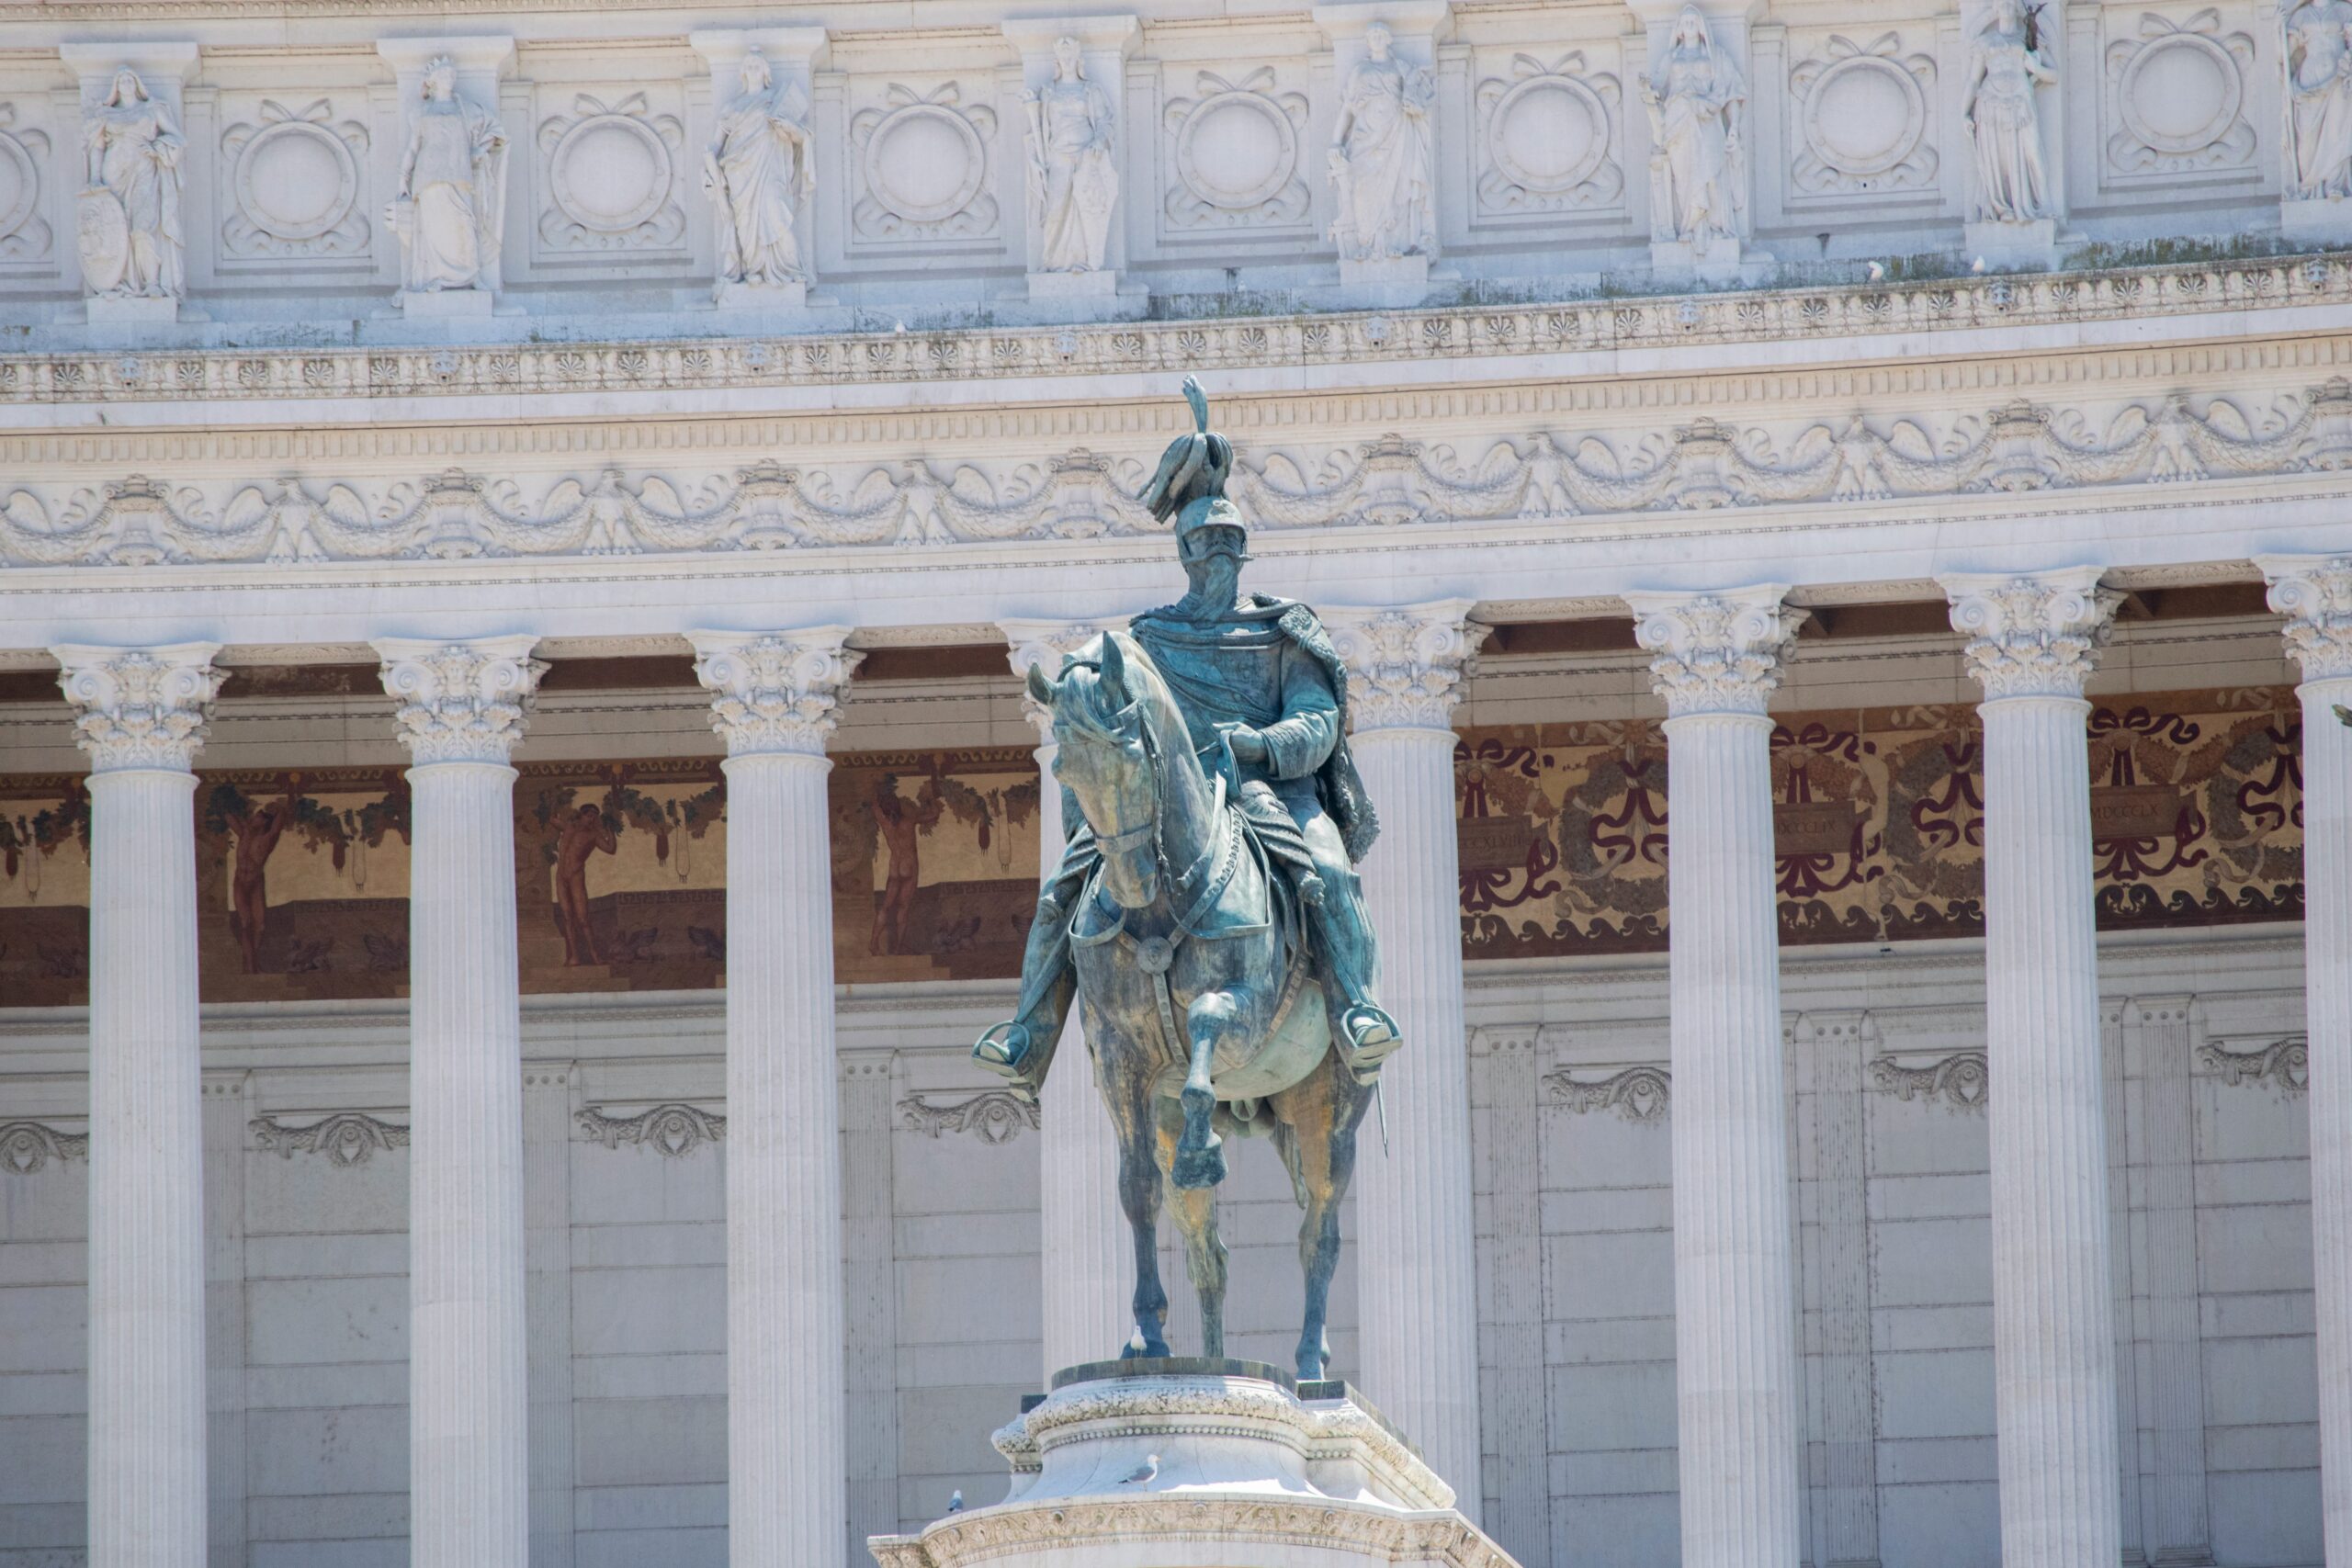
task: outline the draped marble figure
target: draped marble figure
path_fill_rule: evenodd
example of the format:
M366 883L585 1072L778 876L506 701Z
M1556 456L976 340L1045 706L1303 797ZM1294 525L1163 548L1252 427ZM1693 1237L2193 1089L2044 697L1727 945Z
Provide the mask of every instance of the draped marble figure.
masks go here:
M1971 217L1975 221L2030 222L2052 214L2035 97L2036 85L2057 79L2019 0L1995 0L1993 15L1973 40L1963 125L1972 144L1975 178Z
M754 49L741 62L739 94L719 112L716 133L705 155L705 186L714 198L718 227L719 284L780 286L808 281L795 230L797 215L808 200L814 183L806 94L796 81L777 90L768 61Z
M403 246L402 287L412 294L490 288L500 247L507 137L495 117L457 93L455 64L446 56L435 59L425 69L420 102L415 107L390 220Z
M1652 159L1653 238L1702 245L1740 235L1745 209L1745 77L1729 52L1715 42L1704 17L1693 6L1686 6L1675 24L1663 60L1638 89L1650 118L1654 144Z
M1066 37L1056 42L1053 81L1023 97L1031 121L1030 193L1040 248L1032 271L1070 273L1098 271L1103 266L1118 184L1114 157L1113 111L1107 93L1085 76L1078 39Z
M1339 210L1330 232L1345 260L1386 260L1412 254L1430 255L1435 252L1431 121L1434 85L1430 71L1393 58L1391 29L1376 22L1365 31L1367 56L1351 71L1341 97L1329 162Z
M185 291L185 240L181 219L183 136L165 105L151 93L136 72L126 66L116 73L107 97L90 112L84 130L86 185L77 203L78 246L87 293L105 298L178 299Z
M2289 200L2327 200L2352 196L2352 0L2287 0L2282 17L2285 70L2286 193Z

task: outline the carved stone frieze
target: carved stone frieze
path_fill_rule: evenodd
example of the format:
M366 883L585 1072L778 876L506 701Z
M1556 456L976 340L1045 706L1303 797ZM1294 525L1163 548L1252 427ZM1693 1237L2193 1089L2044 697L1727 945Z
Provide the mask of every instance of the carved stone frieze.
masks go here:
M2231 1088L2245 1084L2267 1084L2288 1094L2301 1095L2309 1089L2309 1055L2307 1036L2296 1034L2246 1050L2235 1049L2217 1041L2199 1046L2197 1063Z
M2109 172L2119 176L2158 176L2249 167L2255 157L2258 139L2246 114L2248 77L2256 62L2255 41L2244 31L2225 31L2218 8L2207 7L2179 22L2155 10L2141 13L2133 36L2118 39L2107 47L2106 66L2113 129L2105 144Z
M390 1122L358 1112L336 1112L307 1125L291 1127L274 1117L257 1117L248 1123L256 1148L289 1159L298 1152L321 1154L335 1168L348 1168L368 1163L377 1152L408 1147L411 1142L408 1125Z
M886 243L964 239L995 233L1000 209L990 188L996 112L983 103L965 103L962 85L951 80L924 91L893 81L877 102L856 110L849 125L860 189L851 213L853 231L861 240Z
M45 1169L51 1163L87 1162L90 1138L87 1133L74 1134L31 1120L0 1121L0 1175L31 1175Z
M1851 196L1934 190L1940 159L1930 134L1937 68L1932 54L1905 49L1900 33L1889 30L1863 43L1837 33L1820 40L1818 51L1799 62L1790 73L1790 101L1795 127L1791 174L1792 196Z
M627 1145L651 1149L664 1157L680 1158L689 1156L707 1144L714 1145L725 1140L726 1115L683 1103L670 1102L656 1105L634 1115L616 1117L596 1107L584 1107L574 1112L575 1128L582 1141L597 1143L609 1150Z
M839 547L915 548L1017 539L1081 539L1161 532L1133 494L1146 476L1138 464L1080 448L1054 459L958 464L944 475L928 461L798 468L766 460L693 482L613 468L546 484L534 498L517 482L456 470L386 484L353 477L198 487L134 474L98 487L20 483L0 497L0 564L129 566L210 562L626 555ZM2168 397L2092 412L2016 401L1940 423L1921 415L1875 421L1859 413L1792 428L1725 424L1707 416L1652 432L1533 432L1469 453L1393 435L1323 452L1277 445L1245 454L1228 487L1257 526L1269 530L1515 520L2154 484L2352 469L2352 383L2341 378L2276 399Z
M1607 1110L1627 1121L1643 1123L1661 1122L1668 1114L1671 1099L1671 1073L1663 1066L1638 1065L1596 1077L1588 1070L1564 1065L1548 1071L1542 1079L1553 1103L1578 1115Z
M1527 52L1513 53L1506 72L1480 82L1477 91L1481 165L1476 188L1481 208L1495 214L1581 212L1613 209L1621 204L1624 182L1618 144L1623 90L1616 75L1590 69L1582 51L1570 51L1547 62Z
M936 1138L945 1133L972 1134L989 1145L1011 1142L1024 1128L1035 1132L1041 1124L1040 1108L1005 1090L989 1090L963 1100L944 1103L920 1093L905 1097L897 1103L902 1127Z
M1170 96L1163 112L1168 175L1163 212L1168 226L1175 231L1242 228L1285 229L1304 222L1312 199L1301 166L1301 144L1308 112L1307 95L1283 86L1273 66L1261 66L1231 78L1205 69L1196 71L1189 95Z
M1903 1100L1939 1100L1956 1111L1980 1111L1985 1106L1989 1087L1986 1053L1980 1051L1962 1051L1919 1064L1908 1064L1894 1056L1880 1056L1869 1064L1871 1087Z
M634 92L609 104L585 92L576 95L568 112L548 117L537 129L548 204L537 219L541 245L553 252L660 251L680 247L687 229L676 162L684 141L684 126L676 115L653 112L645 92Z
M363 122L352 118L335 118L332 99L322 96L297 109L266 96L259 101L251 118L241 118L222 131L221 151L228 166L228 195L220 229L224 253L238 258L346 257L366 255L373 234L362 197L362 178L368 161L369 135Z

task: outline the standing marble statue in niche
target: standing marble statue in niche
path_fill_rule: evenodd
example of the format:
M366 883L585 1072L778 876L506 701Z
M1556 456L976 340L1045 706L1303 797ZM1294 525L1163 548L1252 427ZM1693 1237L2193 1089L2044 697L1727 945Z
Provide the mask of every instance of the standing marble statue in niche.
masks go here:
M1042 273L1095 272L1103 267L1118 185L1114 156L1113 111L1108 93L1084 76L1079 40L1065 36L1054 45L1054 79L1041 89L1023 95L1030 121L1030 197L1036 220L1038 252L1031 270Z
M2329 200L2352 196L2352 0L2287 0L2282 17L2286 88L2286 197L2290 200Z
M1976 221L2030 222L2051 216L2052 208L2041 140L2035 93L2038 85L2056 82L2056 73L2041 46L2036 21L2018 0L1994 0L1992 16L1973 44L1963 125L1971 140L1975 175L1972 218Z
M1653 238L1704 248L1739 236L1745 209L1745 79L1735 59L1714 41L1705 18L1694 6L1686 6L1674 26L1664 58L1639 86L1652 125Z
M706 153L705 183L717 209L719 287L783 288L809 281L795 230L797 214L809 198L814 184L807 96L797 80L777 90L768 61L754 49L741 62L739 94L720 110L715 136Z
M403 249L402 288L413 294L490 288L494 281L503 219L507 139L495 116L458 96L454 63L445 55L427 65L402 160L397 195L388 215Z
M86 185L77 202L78 247L86 293L99 298L178 299L185 291L184 237L181 216L183 137L166 106L152 95L136 72L127 67L117 72L107 97L91 111L84 129Z
M1431 112L1435 85L1429 70L1394 59L1391 29L1376 22L1365 31L1367 56L1351 70L1340 100L1329 162L1339 212L1330 231L1343 259L1363 261L1432 254L1435 250Z

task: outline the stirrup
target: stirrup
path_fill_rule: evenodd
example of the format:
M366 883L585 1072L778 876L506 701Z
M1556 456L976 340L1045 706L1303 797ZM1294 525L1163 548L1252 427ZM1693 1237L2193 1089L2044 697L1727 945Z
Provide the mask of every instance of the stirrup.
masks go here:
M1392 1016L1374 1003L1357 1003L1346 1009L1340 1024L1349 1045L1349 1068L1360 1082L1365 1082L1377 1073L1381 1062L1401 1043L1401 1030Z
M973 1059L985 1067L1009 1077L1018 1077L1032 1050L1032 1036L1029 1028L1017 1019L994 1024L984 1032L972 1049Z

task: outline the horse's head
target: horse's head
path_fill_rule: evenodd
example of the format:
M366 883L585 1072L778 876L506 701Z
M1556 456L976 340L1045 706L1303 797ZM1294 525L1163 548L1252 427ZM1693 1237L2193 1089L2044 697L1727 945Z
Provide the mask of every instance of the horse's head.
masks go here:
M1099 659L1073 656L1057 678L1048 678L1037 665L1031 666L1026 679L1031 696L1052 712L1058 750L1054 772L1072 794L1103 858L1103 884L1113 901L1126 908L1145 908L1158 897L1161 870L1158 828L1159 803L1152 736L1138 693L1131 690L1128 660L1119 634L1106 632L1099 641Z

